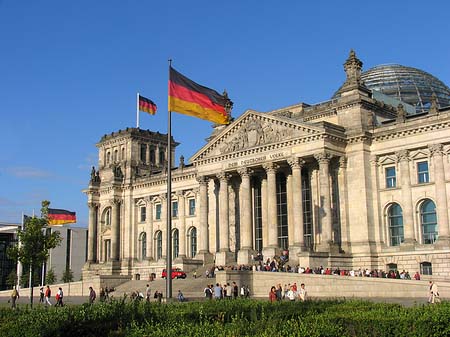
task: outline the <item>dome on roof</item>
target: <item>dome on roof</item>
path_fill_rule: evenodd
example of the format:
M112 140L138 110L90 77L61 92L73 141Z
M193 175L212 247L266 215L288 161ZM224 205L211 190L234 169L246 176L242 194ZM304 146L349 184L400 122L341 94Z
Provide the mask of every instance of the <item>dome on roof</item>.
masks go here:
M450 106L450 89L441 81L432 75L423 71L412 67L408 67L396 64L391 64L387 65L380 65L372 68L366 71L361 74L361 79L369 89L380 92L388 96L398 99L415 107L417 113L424 112L429 110L432 94L436 94L438 106L442 107Z

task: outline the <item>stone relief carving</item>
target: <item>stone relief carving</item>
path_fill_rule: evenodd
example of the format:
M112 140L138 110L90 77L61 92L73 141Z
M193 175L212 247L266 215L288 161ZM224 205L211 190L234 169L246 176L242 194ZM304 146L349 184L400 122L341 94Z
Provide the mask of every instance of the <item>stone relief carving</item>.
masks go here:
M276 125L270 122L260 120L254 117L250 117L245 123L243 123L233 138L228 141L222 146L220 150L222 154L262 145L270 143L278 142L293 136L293 129L287 128L280 125Z

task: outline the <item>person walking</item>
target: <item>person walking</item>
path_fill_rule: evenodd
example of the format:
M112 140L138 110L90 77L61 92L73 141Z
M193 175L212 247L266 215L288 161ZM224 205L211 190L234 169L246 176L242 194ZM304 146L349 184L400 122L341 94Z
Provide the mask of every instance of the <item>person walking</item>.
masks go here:
M15 285L11 294L11 298L10 300L12 309L16 309L16 300L20 298L19 293Z
M432 304L439 303L440 301L438 289L438 287L435 283L430 280L429 283L429 296L428 303Z
M272 302L276 302L277 300L276 290L275 286L272 286L270 291L269 294L269 301Z
M89 289L89 304L93 304L96 298L96 293L92 286L90 286Z
M179 302L184 302L185 300L183 293L180 291L182 290L178 290L178 294L177 297Z
M150 302L151 296L151 290L149 284L147 284L146 287L146 301L149 302Z
M51 290L48 284L45 291L45 300L47 305L52 306L52 304L50 300L51 296Z
M305 288L305 284L303 283L302 283L299 290L298 291L298 299L299 297L300 301L305 302L307 297L307 293Z

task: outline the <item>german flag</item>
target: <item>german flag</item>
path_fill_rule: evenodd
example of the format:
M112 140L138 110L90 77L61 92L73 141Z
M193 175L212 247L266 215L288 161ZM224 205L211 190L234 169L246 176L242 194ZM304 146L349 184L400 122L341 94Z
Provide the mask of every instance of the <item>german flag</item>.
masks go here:
M149 113L150 115L154 115L156 113L157 107L155 103L151 100L140 95L139 96L139 110L142 111Z
M169 111L177 112L220 124L229 124L229 116L225 108L228 102L230 102L228 98L223 95L221 95L214 90L198 84L189 79L171 67L170 66L169 91Z
M60 209L50 209L49 207L48 212L48 221L49 225L61 225L69 223L75 223L76 221L76 214L77 213L66 210Z

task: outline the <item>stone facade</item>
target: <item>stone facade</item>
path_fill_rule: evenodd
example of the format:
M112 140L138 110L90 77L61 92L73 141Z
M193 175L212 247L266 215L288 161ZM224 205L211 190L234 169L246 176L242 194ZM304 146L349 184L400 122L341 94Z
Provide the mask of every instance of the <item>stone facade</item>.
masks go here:
M168 197L166 188L167 168L167 136L160 133L131 128L104 136L97 145L99 152L98 171L93 168L87 193L89 210L88 262L84 270L85 274L147 276L164 268L166 256L166 227L167 207L172 206L172 248L174 264L188 270L214 262L219 265L252 263L251 257L260 251L266 259L289 249L290 265L380 269L399 268L450 278L450 244L448 207L450 172L450 108L432 106L428 114L407 115L402 104L393 106L376 99L361 80L362 63L352 51L344 66L347 77L334 99L317 105L298 104L268 112L247 111L227 126L216 126L206 145L193 155L188 165L182 159L179 166L172 171L172 195ZM176 142L172 140L172 159L175 154Z

